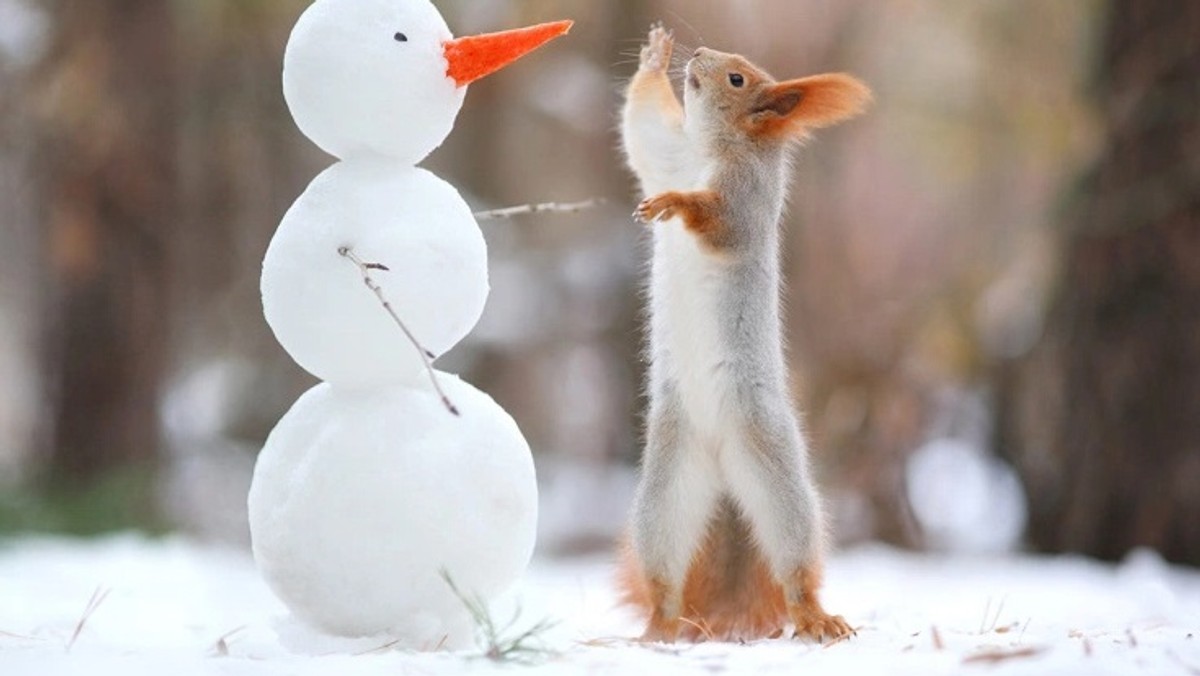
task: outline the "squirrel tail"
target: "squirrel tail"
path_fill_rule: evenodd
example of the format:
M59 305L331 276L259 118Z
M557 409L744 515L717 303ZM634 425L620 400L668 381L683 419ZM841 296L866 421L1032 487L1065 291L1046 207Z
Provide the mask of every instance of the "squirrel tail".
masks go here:
M696 554L689 568L684 585L682 638L688 640L751 640L780 636L789 620L783 590L777 582L754 540L749 524L732 501L727 498L722 500L709 528L703 547ZM621 545L618 578L623 603L636 607L647 619L653 611L649 584L632 544L626 539Z

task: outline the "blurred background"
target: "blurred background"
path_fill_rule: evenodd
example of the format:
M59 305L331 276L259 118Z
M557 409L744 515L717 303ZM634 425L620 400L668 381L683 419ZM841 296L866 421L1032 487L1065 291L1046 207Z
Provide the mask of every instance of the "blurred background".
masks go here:
M1177 562L1200 563L1200 2L1193 0L936 0L441 0L438 4L457 35L562 18L577 20L572 35L471 88L456 130L424 165L453 182L476 209L545 201L608 200L593 211L483 223L491 254L492 297L479 329L440 364L492 394L516 418L535 451L542 488L541 552L549 555L605 549L622 529L635 482L642 423L642 283L647 233L628 218L638 195L617 149L616 110L648 24L661 18L684 44L740 52L782 77L846 69L873 85L877 101L867 116L821 134L801 155L785 225L786 314L795 384L840 542L879 540L906 547L970 552L1071 551L1114 560L1143 545ZM261 257L286 208L330 161L292 124L280 92L281 58L289 30L309 0L0 0L0 531L87 534L134 528L246 544L245 500L255 456L275 422L314 380L286 357L262 318L257 286Z

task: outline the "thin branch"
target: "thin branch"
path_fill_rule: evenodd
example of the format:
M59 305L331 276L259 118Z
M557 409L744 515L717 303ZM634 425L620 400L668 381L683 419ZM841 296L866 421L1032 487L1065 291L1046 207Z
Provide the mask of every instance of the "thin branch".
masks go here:
M388 267L377 263L367 263L354 253L350 247L340 247L337 253L355 264L359 269L366 287L373 292L395 323L401 330L417 351L420 356L434 388L449 412L455 416L460 416L460 411L452 402L441 387L432 363L435 356L421 344L396 312L387 298L382 288L371 275L372 270L390 271Z
M595 198L584 201L573 203L553 203L531 204L500 209L477 212L474 215L477 220L495 220L512 218L518 216L543 213L572 214L590 210L604 204L606 200L599 198Z

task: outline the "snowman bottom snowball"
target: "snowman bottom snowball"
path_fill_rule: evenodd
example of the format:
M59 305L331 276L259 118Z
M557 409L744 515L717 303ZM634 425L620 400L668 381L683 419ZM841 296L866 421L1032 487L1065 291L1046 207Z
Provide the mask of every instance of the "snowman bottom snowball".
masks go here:
M529 448L512 418L487 395L453 376L437 374L462 416L449 415L431 389L404 386L348 391L325 383L306 392L274 429L258 459L249 496L249 518L255 559L269 585L301 622L338 637L389 634L411 649L437 644L470 624L465 606L442 576L448 576L463 593L489 601L512 585L528 565L534 545L537 514L536 478Z

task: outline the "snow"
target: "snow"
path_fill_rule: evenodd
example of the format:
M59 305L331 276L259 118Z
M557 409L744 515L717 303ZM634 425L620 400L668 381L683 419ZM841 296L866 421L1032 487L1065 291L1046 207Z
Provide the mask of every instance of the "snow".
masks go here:
M341 159L381 154L414 166L440 145L449 134L465 98L466 87L459 87L449 76L444 44L453 36L437 9L426 0L318 0L304 12L294 29L285 52L283 82L285 97L299 128L323 150Z
M378 641L304 637L285 617L286 612L261 581L247 553L203 546L178 537L155 541L128 535L90 542L36 538L13 541L0 548L0 673L7 676L211 674L244 675L531 673L536 674L882 673L901 674L1196 674L1200 662L1200 572L1168 566L1151 552L1137 552L1117 567L1071 557L1000 556L967 558L910 554L870 545L836 555L828 565L826 603L859 627L857 638L826 647L781 640L746 645L642 646L629 640L640 628L637 621L615 605L610 563L602 558L536 562L518 588L495 609L497 618L508 618L519 603L521 628L548 617L560 623L542 638L551 653L532 666L493 663L474 650L457 653L414 653L385 648ZM72 643L72 635L96 589L109 591ZM1013 656L992 663L977 657L991 653Z
M36 62L45 51L50 33L50 23L45 11L38 5L27 0L0 0L0 67L10 65L20 68L26 67Z
M349 391L323 383L304 394L273 430L258 460L249 497L249 517L255 558L272 588L304 622L342 636L371 636L387 631L405 647L437 645L444 636L451 647L470 643L471 623L465 608L439 576L444 570L462 591L490 599L511 587L529 563L536 533L537 489L531 452L513 419L487 395L451 375L438 373L439 382L461 415L451 415L430 387L396 387Z
M486 242L469 208L454 187L428 171L381 158L349 160L335 164L316 178L285 216L266 253L261 283L264 313L277 339L297 362L316 377L340 385L360 387L427 380L421 353L405 338L377 297L365 287L361 271L349 260L338 255L340 247L349 247L363 262L389 268L369 272L401 319L425 349L441 356L470 332L482 313L489 292Z
M906 462L907 493L915 516L931 547L951 551L984 552L1008 551L1019 542L1026 525L1026 502L1022 485L1014 470L994 455L982 444L954 438L935 438L918 448Z

